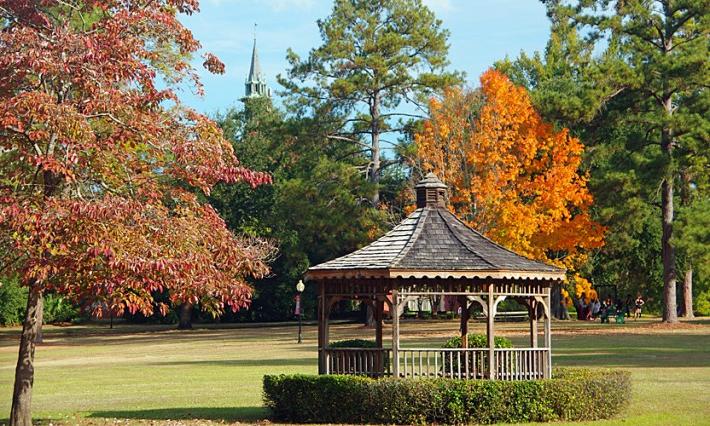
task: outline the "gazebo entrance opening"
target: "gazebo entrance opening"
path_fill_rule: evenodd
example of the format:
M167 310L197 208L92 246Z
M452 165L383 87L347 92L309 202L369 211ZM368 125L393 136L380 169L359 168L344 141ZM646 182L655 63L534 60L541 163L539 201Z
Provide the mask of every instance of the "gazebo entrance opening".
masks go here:
M525 258L494 243L464 224L445 208L446 186L430 173L417 187L417 210L384 236L360 250L308 269L307 279L318 284L319 292L319 374L355 374L375 377L388 376L403 378L442 377L466 379L526 380L549 378L551 374L551 338L550 301L551 287L562 282L565 276L564 270ZM402 347L400 337L400 316L408 301L422 296L454 298L461 309L460 327L462 348L422 348ZM350 299L370 302L374 313L376 348L334 348L329 346L329 315L334 303ZM499 304L506 299L513 299L527 308L529 320L529 348L495 348L495 319ZM469 348L467 340L471 304L479 305L486 319L488 348ZM383 326L386 304L392 317L391 347L383 346ZM543 319L543 340L538 342L538 322Z

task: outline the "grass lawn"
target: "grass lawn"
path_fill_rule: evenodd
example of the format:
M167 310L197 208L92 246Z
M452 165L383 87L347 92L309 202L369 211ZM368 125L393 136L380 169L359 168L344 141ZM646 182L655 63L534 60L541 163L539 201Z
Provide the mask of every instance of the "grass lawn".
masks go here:
M306 326L304 344L295 344L296 328L291 326L265 327L208 327L186 332L173 330L167 326L138 326L119 325L111 331L104 325L45 327L45 342L37 348L33 411L35 418L76 424L113 424L125 418L130 423L166 423L203 424L209 421L254 423L267 417L261 398L261 379L264 374L283 373L316 373L316 326ZM593 424L656 425L710 425L710 321L700 321L675 328L660 327L655 320L645 320L621 326L568 322L553 323L554 366L620 367L633 373L634 392L631 407L623 418ZM0 419L9 416L19 328L0 329ZM458 329L455 321L403 321L402 345L439 344ZM371 337L374 332L355 325L333 326L331 340L349 337ZM506 323L497 327L521 346L525 342L524 324ZM475 324L472 331L483 331L483 324Z

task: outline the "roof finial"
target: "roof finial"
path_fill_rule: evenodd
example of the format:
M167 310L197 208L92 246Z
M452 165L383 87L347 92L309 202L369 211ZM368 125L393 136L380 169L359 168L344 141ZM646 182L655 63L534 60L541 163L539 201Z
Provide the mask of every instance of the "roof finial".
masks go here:
M256 40L256 35L258 23L255 22L254 24L254 28L253 35L254 43Z

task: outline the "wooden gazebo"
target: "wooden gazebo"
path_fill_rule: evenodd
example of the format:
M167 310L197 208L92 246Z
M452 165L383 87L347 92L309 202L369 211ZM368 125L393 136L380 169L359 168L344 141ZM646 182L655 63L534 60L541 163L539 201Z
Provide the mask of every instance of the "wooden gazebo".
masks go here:
M502 247L466 225L446 208L446 186L431 172L415 187L417 209L387 234L360 250L310 268L305 276L309 281L317 283L319 291L319 311L318 350L320 374L358 374L378 377L390 375L403 378L442 377L473 379L524 380L547 378L551 376L551 344L550 301L551 287L565 280L565 270L529 259ZM421 296L454 297L461 309L461 324L462 348L416 348L400 346L400 314L408 301ZM329 314L333 304L346 299L355 299L371 303L375 319L376 348L329 348ZM494 346L495 320L498 303L510 297L527 308L529 318L530 346L523 348L498 348ZM487 321L488 348L469 348L467 339L470 308L473 303L479 304ZM391 348L384 347L382 335L385 304L389 305L392 321ZM538 321L544 317L542 346L538 342Z

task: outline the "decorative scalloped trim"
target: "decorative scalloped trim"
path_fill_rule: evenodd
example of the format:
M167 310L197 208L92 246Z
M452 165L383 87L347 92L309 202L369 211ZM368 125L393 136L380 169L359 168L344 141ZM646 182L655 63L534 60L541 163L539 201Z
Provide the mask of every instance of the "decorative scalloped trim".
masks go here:
M503 270L495 271L488 270L476 271L463 270L461 271L434 271L400 270L386 268L388 269L362 269L340 270L309 270L306 274L306 278L310 280L325 279L344 279L355 278L370 279L374 278L387 279L494 279L519 280L548 281L563 281L567 278L565 272L545 272L507 271Z

